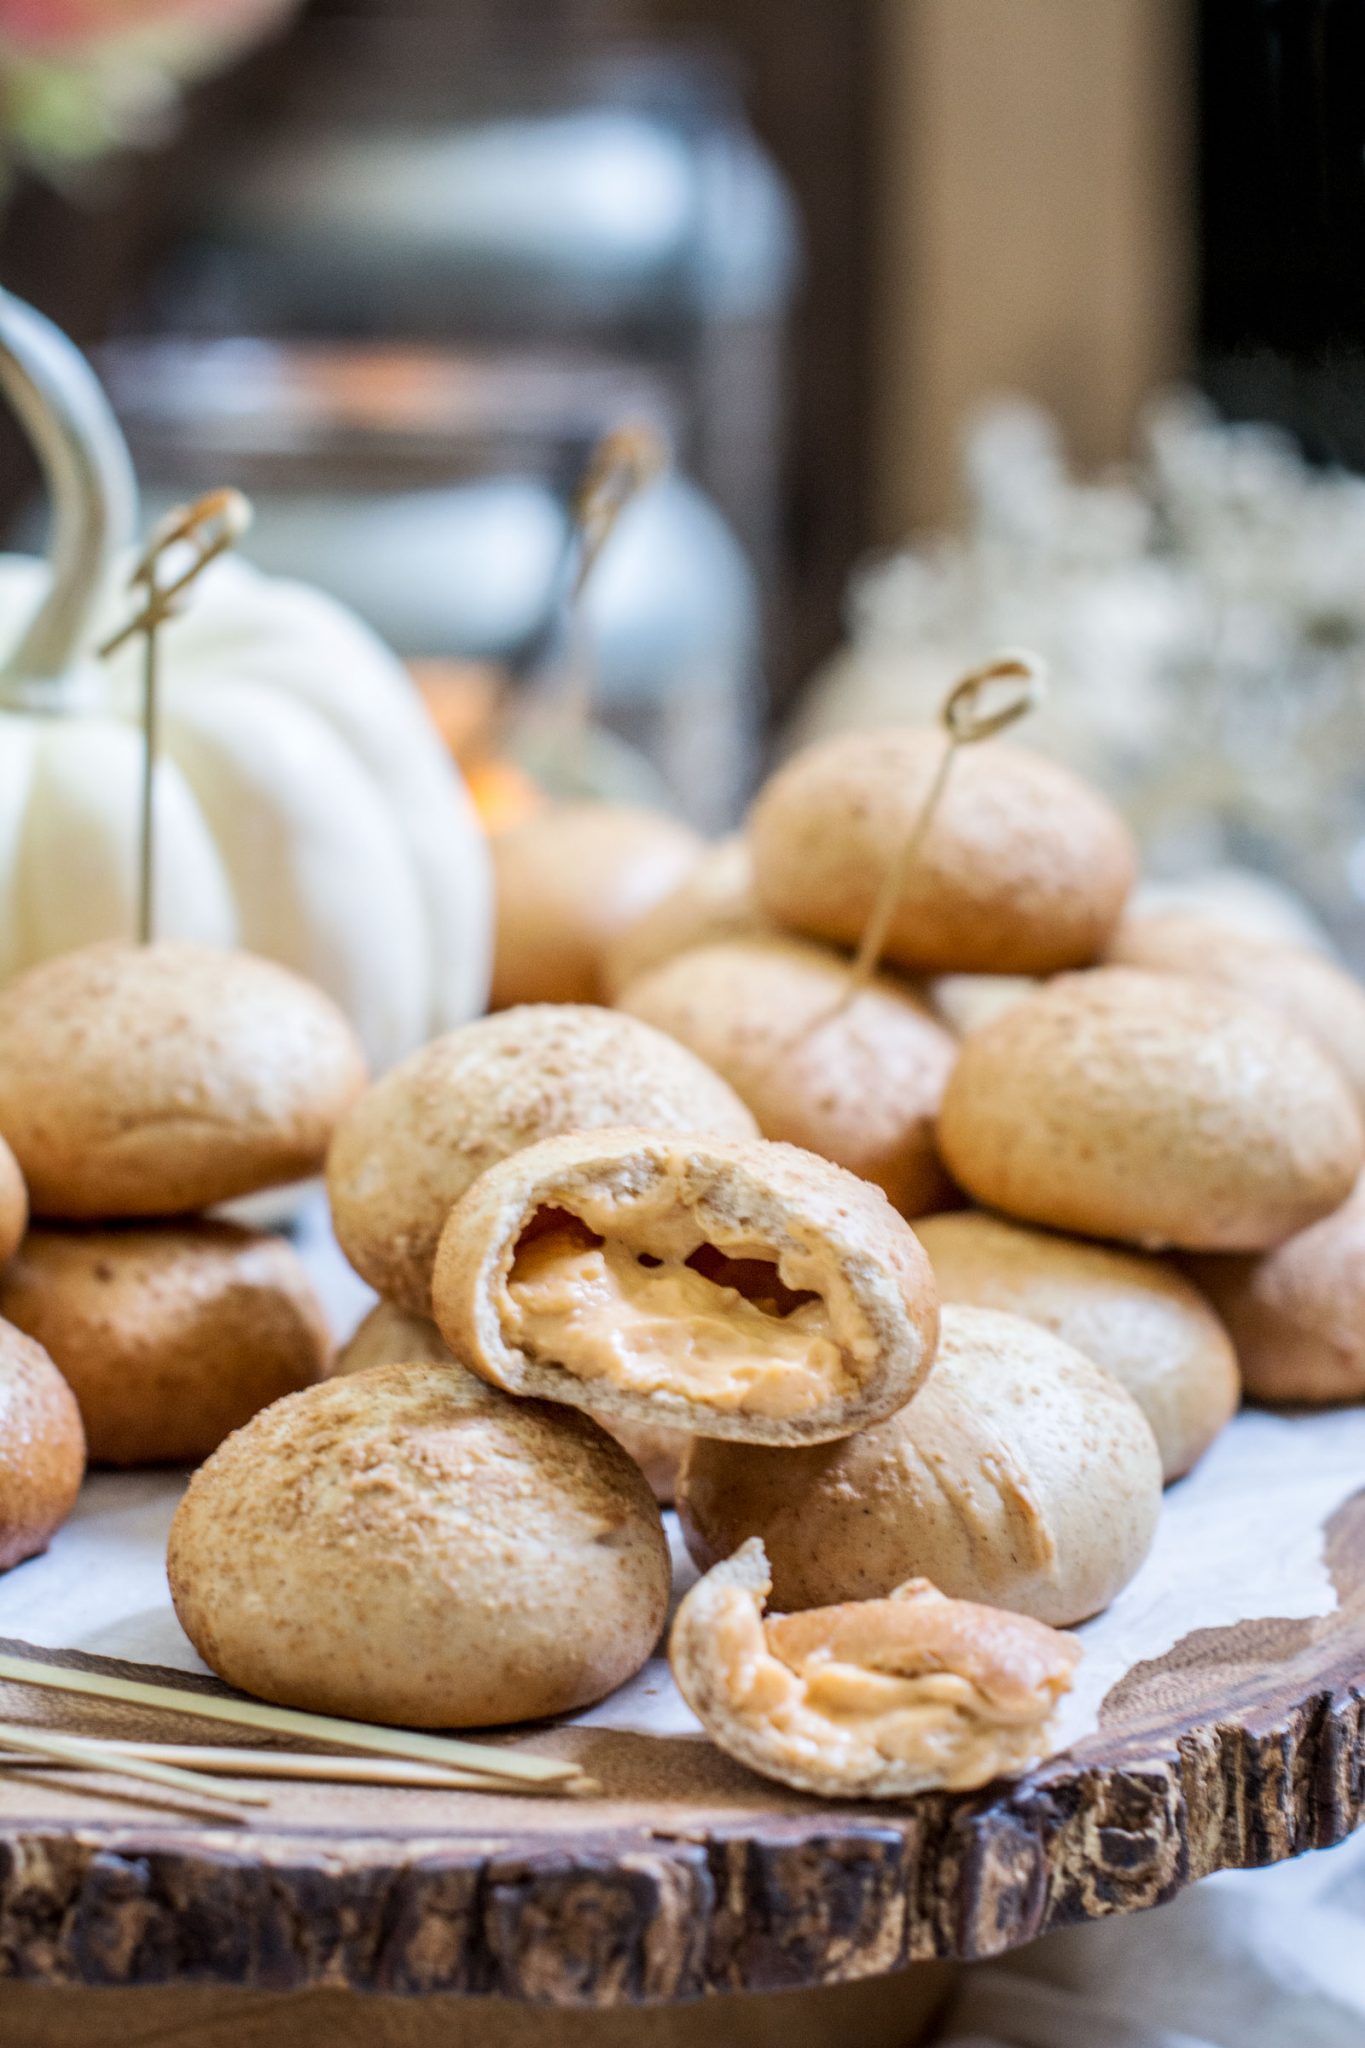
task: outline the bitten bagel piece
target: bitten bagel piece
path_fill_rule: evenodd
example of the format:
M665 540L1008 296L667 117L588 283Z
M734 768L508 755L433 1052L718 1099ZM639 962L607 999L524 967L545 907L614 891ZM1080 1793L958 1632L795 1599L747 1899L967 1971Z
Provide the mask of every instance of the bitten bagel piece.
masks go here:
M948 1596L1007 1609L1065 1627L1101 1611L1133 1576L1149 1550L1161 1506L1161 1466L1154 1436L1138 1406L1110 1374L1034 1323L998 1311L947 1304L934 1369L912 1401L883 1423L839 1443L785 1451L698 1439L690 1446L679 1491L679 1510L690 1553L705 1571L753 1535L762 1538L770 1561L776 1602L784 1611L887 1596L908 1578L927 1577Z
M1110 962L1217 983L1272 1009L1317 1042L1347 1078L1358 1104L1365 1107L1365 987L1321 954L1303 947L1257 939L1233 930L1214 917L1191 911L1125 916L1109 944Z
M625 1125L743 1137L756 1133L754 1119L728 1084L676 1041L634 1019L588 1005L525 1006L479 1020L436 1039L369 1088L339 1128L328 1159L327 1180L336 1235L353 1267L382 1295L416 1314L431 1315L431 1272L440 1233L451 1209L482 1171L526 1145L568 1131Z
M41 1345L8 1323L0 1322L0 1571L43 1552L75 1504L86 1468L86 1450L80 1415L72 1392Z
M1229 1335L1198 1289L1165 1260L1015 1224L977 1210L919 1218L915 1231L930 1259L942 1300L1002 1310L1036 1322L1115 1375L1139 1405L1155 1433L1168 1482L1190 1469L1237 1410L1240 1388L1236 1359Z
M1259 1257L1205 1257L1188 1261L1188 1270L1215 1305L1231 1334L1247 1393L1271 1403L1343 1403L1365 1399L1365 1186L1363 1182L1337 1211Z
M927 1258L880 1191L812 1155L761 1140L729 1141L625 1130L551 1139L489 1170L453 1210L442 1237L433 1278L434 1316L452 1350L486 1378L510 1390L581 1406L611 1421L657 1424L769 1444L811 1443L839 1437L891 1413L914 1393L934 1357L937 1305Z
M885 945L885 958L909 970L1041 975L1090 963L1103 951L1136 874L1132 839L1120 816L1100 794L1042 756L999 742L962 750L902 889ZM935 728L904 727L844 734L812 746L785 764L760 793L749 821L756 894L762 909L783 925L835 943L855 944L863 932L885 873L919 817L942 759L946 736Z
M111 942L94 945L41 962L0 990L0 1124L23 1170L34 1215L78 1219L165 1215L195 1210L316 1172L334 1128L365 1082L363 1055L348 1021L322 992L276 964L248 954L173 941L139 946Z
M430 1319L415 1316L391 1303L381 1302L366 1316L336 1358L334 1369L337 1374L355 1373L390 1363L433 1362L461 1374L467 1374ZM688 1439L682 1432L652 1425L603 1421L603 1425L640 1467L657 1501L663 1506L673 1504L681 1464Z
M1179 976L1113 967L1061 978L1025 999L965 1039L945 1093L937 1134L945 1162L958 1182L981 1203L1027 1221L1082 1235L1124 1240L1152 1249L1257 1250L1278 1242L1341 1204L1360 1171L1365 1138L1348 1084L1314 1042L1269 1011L1224 988Z
M0 1263L10 1257L22 1240L28 1219L28 1204L27 1193L21 1171L10 1147L0 1138Z
M172 1524L167 1565L176 1613L200 1656L225 1680L265 1699L300 1708L416 1727L460 1727L515 1722L572 1710L604 1697L645 1663L663 1626L670 1590L669 1557L660 1514L637 1467L590 1419L534 1403L513 1402L476 1380L430 1364L392 1365L321 1384L276 1403L227 1440L193 1478Z
M605 990L613 1002L628 984L683 952L719 941L773 933L773 926L758 907L753 891L751 858L746 840L737 834L707 847L677 886L640 917L632 922L607 949L604 965Z
M906 986L880 974L848 1001L848 961L825 948L792 940L756 938L709 945L681 954L629 986L620 997L621 1008L675 1037L725 1078L752 1111L764 1136L801 1146L877 1184L902 1213L911 1217L941 1205L953 1192L935 1146L935 1121L958 1045Z
M491 1003L494 1008L536 1002L591 1003L605 999L604 963L609 945L684 878L703 850L703 843L689 828L660 812L608 803L555 804L494 836L490 842L495 892L495 937Z
M943 1596L923 1577L909 1580L884 1597L764 1618L771 1577L761 1541L752 1538L708 1573L683 1599L671 1632L669 1656L679 1690L718 1746L760 1775L824 1797L902 1798L938 1789L964 1791L1030 1768L1049 1752L1056 1704L1070 1688L1081 1650L1078 1641L1030 1619Z
M327 1325L302 1263L288 1242L227 1223L201 1220L179 1224L93 1228L34 1228L0 1277L0 1314L44 1344L79 1403L92 1462L122 1466L199 1460L264 1406L325 1376L332 1351Z

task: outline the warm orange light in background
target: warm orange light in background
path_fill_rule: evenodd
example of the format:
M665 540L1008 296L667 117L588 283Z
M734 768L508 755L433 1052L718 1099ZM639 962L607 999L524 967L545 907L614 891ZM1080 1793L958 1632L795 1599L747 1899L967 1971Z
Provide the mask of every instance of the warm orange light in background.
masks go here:
M289 11L289 0L0 0L0 36L36 51L57 51L148 30L183 31L233 43L259 32Z

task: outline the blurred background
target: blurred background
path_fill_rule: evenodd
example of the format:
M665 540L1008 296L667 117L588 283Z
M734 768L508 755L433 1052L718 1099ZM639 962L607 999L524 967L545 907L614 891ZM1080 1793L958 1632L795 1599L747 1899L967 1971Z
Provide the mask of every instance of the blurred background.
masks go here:
M608 774L716 831L734 820L763 760L809 733L931 711L956 671L1005 643L1027 642L1049 657L1055 688L1035 737L1113 787L1139 822L1154 870L1247 869L1293 883L1349 951L1365 951L1365 351L1362 0L634 0L8 0L0 8L0 278L91 348L131 443L149 511L216 483L240 484L258 506L248 558L342 595L403 655L495 822L517 791L496 773L507 713L555 665L574 486L600 433L629 420L663 437L674 466L624 517L587 600L596 706L628 749ZM0 467L10 532L38 544L33 469L16 435Z

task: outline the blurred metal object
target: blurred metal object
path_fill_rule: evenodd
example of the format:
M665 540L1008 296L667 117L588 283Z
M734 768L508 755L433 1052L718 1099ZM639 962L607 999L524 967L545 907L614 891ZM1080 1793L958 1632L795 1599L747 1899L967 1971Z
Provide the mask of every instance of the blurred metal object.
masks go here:
M304 463L311 478L347 486L391 476L401 482L513 473L544 476L567 495L576 487L594 447L626 417L670 445L679 432L679 402L667 379L647 365L599 350L564 358L544 348L455 347L397 341L358 343L309 337L277 339L151 335L112 341L99 352L100 373L141 459L166 478L192 475L217 454L232 458L244 488L276 490L294 481Z
M251 491L256 509L250 556L273 573L296 576L340 595L406 657L491 660L508 669L539 699L564 662L563 608L580 562L570 506L595 448L625 418L661 450L673 442L678 409L666 378L600 355L569 363L531 352L155 338L110 345L100 362L150 498L157 510L229 474ZM668 798L706 828L728 825L743 800L754 759L759 610L755 580L727 525L693 483L670 473L622 512L608 553L583 598L584 631L592 644L594 712L616 735L594 747L593 779L620 793L625 745L654 763L631 771L634 794ZM539 760L555 751L540 701L528 707L524 744Z
M505 63L441 62L441 24L385 21L358 38L325 23L301 38L268 120L198 189L185 251L169 268L156 300L163 322L177 331L276 335L556 352L567 364L601 353L659 379L671 392L675 456L729 522L765 585L778 558L785 331L799 264L796 222L784 184L748 125L727 67L701 52L663 49L536 58L533 44Z

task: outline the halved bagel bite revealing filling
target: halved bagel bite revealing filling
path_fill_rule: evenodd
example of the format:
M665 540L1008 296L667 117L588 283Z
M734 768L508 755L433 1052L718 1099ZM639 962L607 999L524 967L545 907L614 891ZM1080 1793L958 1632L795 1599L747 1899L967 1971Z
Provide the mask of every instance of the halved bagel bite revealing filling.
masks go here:
M967 1790L1033 1766L1051 1747L1053 1717L1081 1654L1077 1640L1022 1616L944 1596L925 1578L908 1581L889 1596L786 1615L764 1616L770 1581L762 1541L751 1539L692 1588L681 1606L670 1638L670 1660L679 1688L718 1745L764 1776L825 1796L907 1796L934 1789Z
M927 1262L911 1232L880 1192L815 1156L759 1140L718 1140L629 1131L559 1137L527 1148L482 1175L450 1215L437 1258L432 1302L447 1342L477 1370L510 1390L563 1401L602 1413L758 1441L815 1442L841 1436L893 1412L914 1392L931 1362L937 1331L936 1300Z

